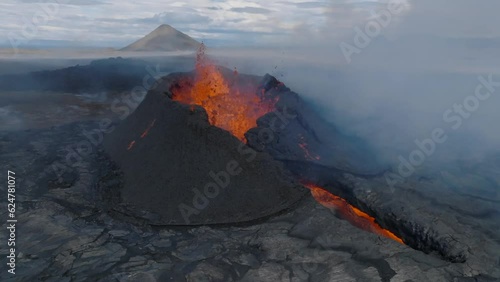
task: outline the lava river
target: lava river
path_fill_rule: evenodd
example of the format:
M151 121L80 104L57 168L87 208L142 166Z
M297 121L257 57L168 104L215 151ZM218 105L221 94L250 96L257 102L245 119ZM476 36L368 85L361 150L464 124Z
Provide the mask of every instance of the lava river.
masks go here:
M303 184L310 189L311 193L316 200L318 202L327 208L336 210L341 216L355 226L361 229L389 238L398 242L404 244L403 240L390 231L381 227L375 220L375 219L366 213L351 205L344 199L333 194L314 184Z

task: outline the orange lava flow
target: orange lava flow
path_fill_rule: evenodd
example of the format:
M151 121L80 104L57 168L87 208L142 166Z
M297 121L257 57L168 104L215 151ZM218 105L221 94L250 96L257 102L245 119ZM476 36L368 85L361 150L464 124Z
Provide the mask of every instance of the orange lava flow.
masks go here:
M172 99L187 104L195 104L203 107L207 113L211 124L224 129L230 132L241 140L245 140L244 134L251 128L256 127L256 120L273 109L276 101L266 100L251 91L245 91L230 86L227 80L217 66L210 61L205 55L205 47L203 43L198 51L195 72L195 78L192 86L188 86L185 82L182 87L173 90L173 95ZM231 74L237 76L237 71Z
M328 192L322 188L312 184L303 184L310 189L313 196L319 203L328 208L333 209L339 212L341 216L355 226L359 228L394 240L402 244L404 244L403 240L390 231L381 227L380 225L375 222L375 219L366 213L351 205L344 199Z

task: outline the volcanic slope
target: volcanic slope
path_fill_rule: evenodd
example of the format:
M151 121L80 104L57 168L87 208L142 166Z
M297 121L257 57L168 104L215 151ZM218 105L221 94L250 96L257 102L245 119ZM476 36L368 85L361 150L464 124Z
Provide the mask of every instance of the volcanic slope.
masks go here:
M282 166L267 153L258 152L250 148L229 132L210 124L206 111L202 107L180 103L171 99L172 94L169 90L179 81L194 74L171 74L149 91L145 99L134 112L105 139L104 146L107 152L118 165L123 173L123 186L118 195L116 208L136 217L146 218L150 223L161 225L182 225L215 224L246 222L274 214L289 207L300 199L307 193ZM239 81L257 81L256 77L240 75Z
M198 53L196 69L190 73L174 73L165 77L150 90L142 103L104 142L105 149L121 169L124 175L124 186L115 198L126 213L144 217L154 224L180 225L233 223L250 221L274 214L289 207L300 199L308 191L283 166L282 161L294 160L325 165L334 169L364 174L376 173L379 169L374 158L360 141L344 136L332 125L325 121L295 93L269 74L263 77L245 75L215 65L205 56L203 44Z

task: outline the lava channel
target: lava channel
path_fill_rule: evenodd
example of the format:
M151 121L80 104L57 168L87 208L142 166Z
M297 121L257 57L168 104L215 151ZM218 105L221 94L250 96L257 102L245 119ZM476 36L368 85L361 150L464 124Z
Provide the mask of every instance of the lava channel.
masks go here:
M402 244L404 244L403 240L390 231L381 227L376 221L375 218L355 207L351 205L344 199L331 193L316 185L312 184L302 184L311 190L311 193L315 200L322 205L339 213L341 217L348 221L353 225L361 229L389 238Z

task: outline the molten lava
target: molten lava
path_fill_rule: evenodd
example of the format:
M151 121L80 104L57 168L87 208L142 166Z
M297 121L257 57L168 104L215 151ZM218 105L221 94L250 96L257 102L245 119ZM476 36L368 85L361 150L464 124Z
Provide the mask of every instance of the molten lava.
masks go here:
M156 121L156 119L154 119L148 126L145 130L141 135L141 136L139 137L144 138L149 134L149 132L154 125L155 125ZM131 142L130 142L127 148L127 150L131 150L137 142L134 140Z
M313 184L303 184L310 189L313 196L320 204L330 209L335 209L345 219L355 226L364 230L389 238L394 240L402 244L404 244L401 238L400 238L390 231L383 228L375 222L375 218L374 218L350 204L345 200L324 190L324 189Z
M151 129L154 125L156 121L156 119L154 119L143 133L141 136L141 138L142 138L146 137Z
M195 77L192 84L184 82L179 83L180 87L172 89L173 95L173 100L188 104L195 104L203 107L207 113L211 124L224 129L230 132L241 140L245 140L244 134L251 128L256 127L256 120L273 109L276 102L274 99L267 99L263 96L256 95L256 91L239 89L235 86L231 86L220 70L205 55L205 47L202 43L197 54L197 61L195 71ZM236 70L232 75L236 78L238 74Z
M135 139L134 141L130 142L128 146L127 150L131 150L135 144L136 143Z
M300 148L304 151L304 157L309 160L320 160L321 158L320 156L311 152L310 151L303 135L299 135L299 139L300 139L298 144Z

